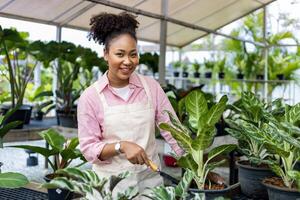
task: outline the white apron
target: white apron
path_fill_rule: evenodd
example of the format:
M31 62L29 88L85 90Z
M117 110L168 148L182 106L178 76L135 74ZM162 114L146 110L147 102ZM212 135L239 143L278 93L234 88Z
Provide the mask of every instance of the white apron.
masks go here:
M111 143L122 141L130 141L139 145L144 148L147 155L153 162L160 166L160 161L158 156L155 138L155 110L153 107L152 100L149 88L146 82L142 76L138 75L139 78L145 90L148 99L147 103L135 103L123 105L112 106L108 106L107 102L103 94L99 90L97 86L97 81L94 85L99 95L99 99L103 106L104 116L103 139L104 142ZM114 197L119 191L124 192L124 190L131 186L137 186L139 191L139 197L136 199L141 199L145 198L140 196L141 194L147 192L145 189L149 187L151 188L163 184L163 180L158 173L152 171L145 165L134 165L127 160L124 154L116 155L110 159L111 163L109 164L93 165L93 170L101 177L109 177L112 175L116 175L122 172L128 171L132 172L132 176L122 180L116 187L113 192Z

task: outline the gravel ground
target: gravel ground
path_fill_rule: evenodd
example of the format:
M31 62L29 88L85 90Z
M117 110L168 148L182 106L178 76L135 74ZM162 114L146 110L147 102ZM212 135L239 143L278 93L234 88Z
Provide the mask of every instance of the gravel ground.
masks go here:
M41 140L37 141L16 142L10 143L5 143L3 149L0 149L0 162L4 163L1 169L2 172L18 172L24 174L30 181L39 182L44 182L43 178L45 174L47 174L52 171L50 165L48 169L45 169L45 160L43 156L35 153L31 155L38 156L38 165L36 166L26 166L26 159L28 158L28 154L22 149L8 147L8 146L15 145L31 145L45 147L45 141ZM75 160L71 163L71 167L82 162L78 159L79 160ZM81 167L85 169L87 168L91 168L91 164L86 164Z

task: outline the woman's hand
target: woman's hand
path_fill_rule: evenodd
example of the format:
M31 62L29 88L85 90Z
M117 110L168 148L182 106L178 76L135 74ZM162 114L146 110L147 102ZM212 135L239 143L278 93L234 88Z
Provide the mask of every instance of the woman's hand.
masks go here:
M139 164L141 165L146 164L148 167L149 165L149 160L147 155L145 151L142 147L135 143L127 141L120 141L121 147L120 149L122 153L123 152L128 160L129 161L134 164Z

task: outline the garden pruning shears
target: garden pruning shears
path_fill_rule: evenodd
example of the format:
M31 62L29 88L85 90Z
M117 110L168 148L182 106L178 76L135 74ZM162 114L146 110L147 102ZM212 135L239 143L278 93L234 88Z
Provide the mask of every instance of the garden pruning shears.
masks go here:
M154 172L158 172L161 176L171 181L172 183L177 185L179 182L180 181L170 175L166 173L161 171L157 165L150 160L149 161L149 165L150 169L154 171Z

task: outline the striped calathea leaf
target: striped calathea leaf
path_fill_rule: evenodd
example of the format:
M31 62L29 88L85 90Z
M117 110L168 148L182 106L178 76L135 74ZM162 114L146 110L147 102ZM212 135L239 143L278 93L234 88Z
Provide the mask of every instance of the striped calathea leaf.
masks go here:
M110 179L104 178L100 178L94 171L90 170L81 170L77 168L67 168L63 169L56 170L56 174L61 175L61 177L57 177L52 180L48 183L43 184L42 187L49 188L61 188L69 190L83 195L85 199L89 200L108 199L113 199L112 193L116 185L122 180L130 176L129 172L122 173L117 176L111 176ZM118 193L116 196L117 199L128 200L132 199L138 195L138 190L134 187L129 187L121 193Z
M170 132L177 142L185 151L185 155L178 160L178 164L185 169L190 169L194 174L194 179L199 189L203 189L208 172L222 162L209 165L213 158L221 154L225 154L235 149L235 145L223 145L212 150L211 151L209 159L204 160L204 151L212 145L216 132L215 124L219 121L226 107L227 100L227 96L224 96L216 103L213 106L209 107L203 93L198 90L194 90L187 95L184 99L186 113L188 117L188 124L183 126L171 112L167 112L170 118L170 123L162 123L158 126L164 130ZM192 134L193 131L196 134Z
M183 200L187 199L194 200L205 200L204 195L200 194L191 195L194 197L189 196L188 191L189 186L194 176L194 172L188 169L185 172L183 177L177 186L160 186L153 188L150 189L150 194L146 194L142 196L144 196L150 198L148 199L157 200Z

